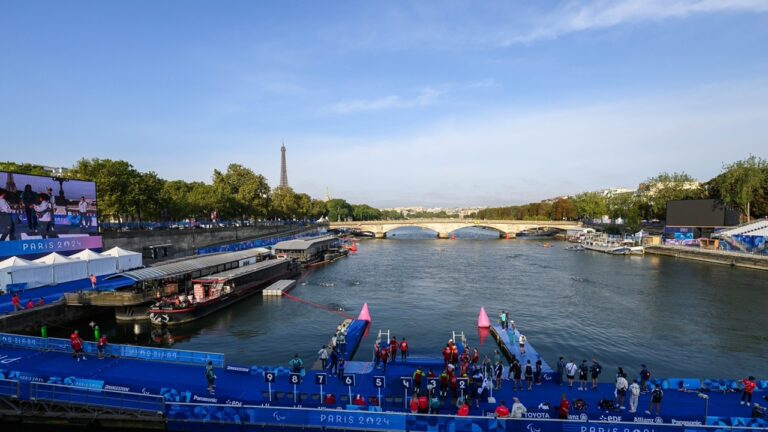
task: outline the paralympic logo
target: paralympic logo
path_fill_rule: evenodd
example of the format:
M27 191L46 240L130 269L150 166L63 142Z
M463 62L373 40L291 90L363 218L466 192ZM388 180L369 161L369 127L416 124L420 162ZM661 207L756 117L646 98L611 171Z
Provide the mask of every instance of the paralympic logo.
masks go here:
M287 418L284 416L280 416L278 412L276 411L274 412L273 413L273 417L274 417L276 421L281 422L285 420Z
M529 432L541 432L541 430L533 427L533 423L529 423L526 428Z

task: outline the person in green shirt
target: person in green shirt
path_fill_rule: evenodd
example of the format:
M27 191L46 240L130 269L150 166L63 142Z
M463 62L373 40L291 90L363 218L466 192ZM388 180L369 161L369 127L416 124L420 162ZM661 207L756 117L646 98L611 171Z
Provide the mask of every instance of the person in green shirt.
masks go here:
M215 381L216 377L213 366L212 361L209 360L205 370L205 375L207 382L208 386L208 390L210 394L215 394Z

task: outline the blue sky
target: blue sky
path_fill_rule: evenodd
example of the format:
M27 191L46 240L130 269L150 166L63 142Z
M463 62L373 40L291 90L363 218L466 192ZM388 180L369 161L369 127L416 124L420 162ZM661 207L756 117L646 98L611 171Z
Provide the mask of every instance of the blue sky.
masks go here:
M0 136L5 160L69 166L81 157L125 159L141 170L154 170L164 178L210 181L212 170L237 161L266 176L274 187L279 181L279 146L284 139L288 150L289 180L294 189L320 198L325 194L382 207L402 205L454 206L515 204L606 187L632 187L661 171L684 171L704 181L719 173L722 164L754 154L768 158L768 0L618 0L567 2L544 1L236 2L191 1L75 2L5 2L0 15Z

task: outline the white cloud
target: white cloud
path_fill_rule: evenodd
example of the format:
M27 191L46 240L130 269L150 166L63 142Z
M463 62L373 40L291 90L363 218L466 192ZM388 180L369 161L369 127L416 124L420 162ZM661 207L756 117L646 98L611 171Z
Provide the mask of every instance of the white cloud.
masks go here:
M315 181L316 167L336 164L341 151L346 161L354 161L345 176L327 177L309 193L321 197L327 185L333 194L354 202L375 205L413 204L450 206L475 204L498 205L535 201L554 196L609 187L631 187L662 171L684 171L702 180L708 180L719 172L722 164L746 157L750 153L767 158L765 144L768 140L768 110L764 103L768 96L768 80L707 86L656 96L566 108L556 108L522 113L513 111L486 111L443 120L412 133L393 133L377 137L338 137L317 142L317 137L306 137L304 151L291 162L296 173L294 182L310 185Z
M530 31L512 36L503 41L502 45L529 43L544 39L553 39L566 34L594 29L607 28L627 24L649 21L656 21L673 18L683 18L696 14L727 12L768 12L768 1L764 0L631 0L611 1L601 0L594 3L570 2L555 13L546 17L534 28Z
M435 102L442 94L442 92L431 88L426 88L421 90L414 96L409 98L398 95L390 95L371 100L346 100L335 103L326 107L325 111L342 114L359 112L420 107L428 106Z

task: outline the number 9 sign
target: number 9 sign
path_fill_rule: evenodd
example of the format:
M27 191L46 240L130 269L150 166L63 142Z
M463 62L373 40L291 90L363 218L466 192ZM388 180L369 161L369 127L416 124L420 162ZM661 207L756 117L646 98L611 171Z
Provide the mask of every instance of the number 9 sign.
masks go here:
M264 374L264 381L267 383L274 383L275 381L275 373L271 371L265 371Z

